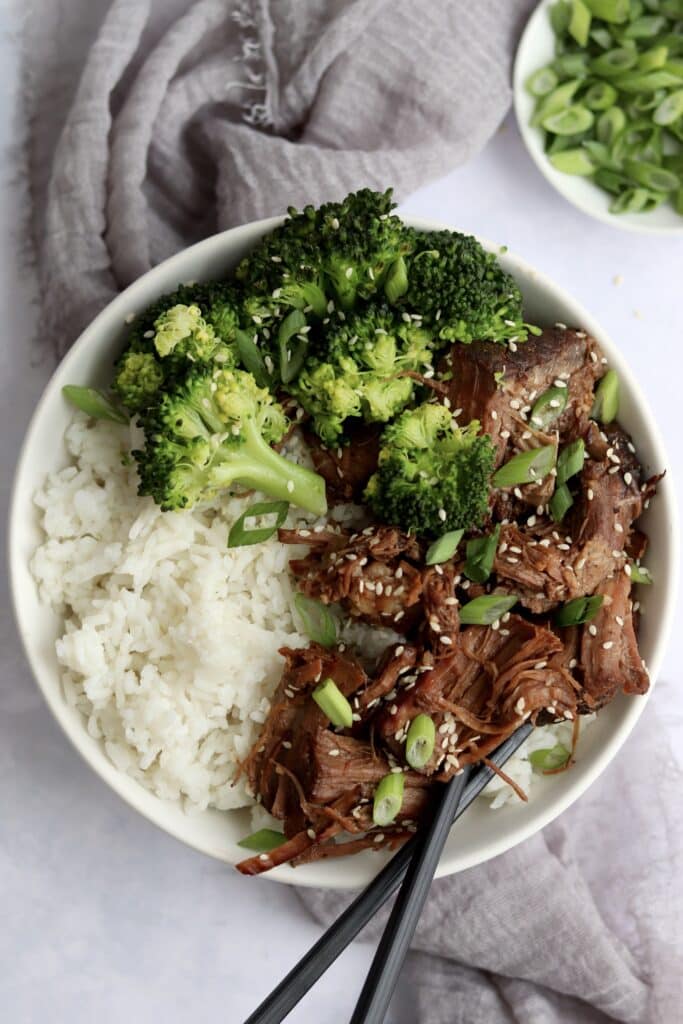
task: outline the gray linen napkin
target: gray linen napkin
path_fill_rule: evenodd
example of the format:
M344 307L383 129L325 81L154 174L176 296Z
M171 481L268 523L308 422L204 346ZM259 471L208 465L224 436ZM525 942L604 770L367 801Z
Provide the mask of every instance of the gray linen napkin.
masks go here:
M399 197L477 153L501 121L509 103L509 68L518 27L532 0L431 0L326 0L31 0L25 15L25 77L34 237L43 291L43 337L60 353L115 292L172 252L214 231L301 204L339 197L354 187L395 185ZM652 712L596 792L540 836L488 864L436 885L417 934L411 969L413 1003L404 1019L425 1024L481 1024L619 1020L668 1024L680 1018L679 969L683 952L680 917L670 912L671 881L680 873L680 785ZM339 894L303 892L302 900L321 921L330 921L345 901ZM631 816L634 844L624 846L624 815ZM382 918L363 937L377 937Z
M338 198L357 187L395 185L399 197L467 159L484 145L501 121L509 103L509 69L517 32L532 0L429 0L271 0L32 0L26 16L26 59L35 236L43 288L44 335L63 351L95 313L121 288L171 253L216 230L284 211L287 206Z

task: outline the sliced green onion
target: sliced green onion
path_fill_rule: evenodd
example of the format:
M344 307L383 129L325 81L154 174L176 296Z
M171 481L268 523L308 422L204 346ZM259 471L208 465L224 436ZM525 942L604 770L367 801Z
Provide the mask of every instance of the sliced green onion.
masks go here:
M464 533L462 529L447 532L429 546L425 558L425 564L428 565L438 564L449 560L455 553L462 538Z
M303 365L307 343L301 336L292 341L307 325L305 316L300 310L294 309L285 317L280 326L277 339L280 358L280 375L283 383L288 383L294 379Z
M263 828L247 836L236 844L243 848L256 852L261 852L266 853L276 848L285 842L285 837L283 833L269 828Z
M550 157L551 164L560 172L579 176L590 176L596 169L596 165L585 150L577 148L554 153Z
M436 738L436 729L432 718L422 712L412 722L407 733L405 753L406 760L411 767L418 770L424 767L428 762L434 750Z
M586 53L577 52L565 54L556 58L553 63L552 68L561 78L565 79L584 78L588 73L588 56Z
M582 83L579 79L567 82L560 85L540 101L538 108L532 119L532 124L536 126L540 125L544 119L550 115L561 111L571 104L574 95Z
M403 257L399 256L393 263L389 269L385 282L384 287L385 294L388 301L393 304L397 302L408 290L408 279L406 263Z
M589 9L582 0L572 0L571 15L570 21L568 27L568 32L581 47L587 45L591 24L591 13Z
M404 772L396 772L385 775L380 781L375 792L373 804L373 822L380 827L386 826L393 822L399 813L403 802L404 784Z
M683 89L679 89L671 93L662 100L654 112L653 119L656 124L664 126L670 125L683 116Z
M557 626L564 627L576 626L591 621L597 614L603 603L603 596L598 594L588 597L579 597L570 601L562 606L555 614L555 622Z
M562 521L566 513L573 504L573 499L570 491L566 484L562 484L557 486L549 502L549 511L554 522L558 523Z
M483 595L474 599L461 607L460 612L460 622L465 625L490 625L497 621L517 603L518 595L490 594L492 595Z
M556 459L556 449L554 445L548 445L539 448L535 448L516 454L493 475L492 482L495 487L505 488L523 484L540 482L554 467Z
M628 20L630 12L630 0L585 0L587 6L594 16L604 21L615 24L620 24Z
M623 38L636 40L641 39L649 39L661 33L666 27L666 18L660 15L645 15L631 21L623 31Z
M563 745L558 743L555 747L538 749L529 754L528 759L532 766L542 771L553 771L565 766L568 762L571 755L569 750Z
M245 511L231 526L228 537L228 548L245 546L263 542L271 538L287 518L289 503L284 501L274 501L272 502L257 502L250 506ZM275 515L275 521L271 525L252 529L246 527L247 520L266 515Z
M71 404L94 419L104 419L123 424L129 423L129 417L116 407L103 392L90 387L67 385L62 388L63 395Z
M587 130L592 126L594 119L593 113L586 107L579 104L574 104L561 111L551 114L544 118L541 124L544 129L555 134L564 136L577 134Z
M602 50L606 51L612 48L614 43L614 40L609 30L603 27L598 27L591 29L590 37Z
M629 189L616 197L609 207L610 212L617 214L627 212L642 213L655 209L668 198L666 193L657 193L645 188L638 188Z
M337 623L325 604L298 592L293 600L303 624L303 630L310 639L322 646L331 647L337 640Z
M618 96L617 91L609 82L595 82L587 91L583 97L583 103L591 110L596 111L598 110L603 111L611 107L616 101Z
M571 18L571 8L570 3L565 0L560 0L549 7L549 16L552 28L556 36L560 37L567 32Z
M565 484L570 478L578 473L582 470L584 463L585 446L583 440L579 438L567 445L560 451L557 462L557 474L556 481L557 485Z
M617 417L619 406L619 380L616 371L610 369L599 382L595 394L595 398L590 417L607 425Z
M615 84L619 90L628 93L651 92L662 89L680 86L680 80L678 76L663 69L645 73L622 74L615 80Z
M606 145L611 145L614 140L624 129L626 125L626 116L619 106L614 106L600 114L596 124L596 133L598 140Z
M638 565L635 563L630 563L630 576L632 583L636 583L648 585L652 584L653 580L649 570L644 566Z
M615 195L620 194L623 189L629 186L628 180L622 175L607 168L602 168L595 173L594 181L607 191Z
M241 361L245 367L253 376L260 387L269 387L272 383L272 376L267 372L263 357L252 337L245 330L235 330L235 340Z
M634 67L637 61L637 52L628 46L609 50L591 61L590 68L595 75L600 77L604 76L609 77L618 76Z
M534 96L538 98L546 95L552 91L558 84L558 79L557 75L553 69L548 67L538 69L527 79L526 86L527 90Z
M551 387L540 395L531 410L530 419L535 426L546 427L561 415L567 404L567 388Z
M647 189L658 192L673 192L679 187L679 180L676 174L654 164L637 160L627 159L624 165L625 172L632 180L642 185Z
M491 573L499 540L500 530L500 525L497 525L490 535L479 538L474 538L468 541L466 547L466 560L463 573L474 582L483 583L488 579Z
M353 714L351 705L345 696L341 692L332 678L328 677L315 687L312 693L313 699L334 727L352 728L353 723Z
M647 71L659 69L666 63L669 51L667 46L662 45L658 45L646 51L639 56L637 64L638 68L643 71Z

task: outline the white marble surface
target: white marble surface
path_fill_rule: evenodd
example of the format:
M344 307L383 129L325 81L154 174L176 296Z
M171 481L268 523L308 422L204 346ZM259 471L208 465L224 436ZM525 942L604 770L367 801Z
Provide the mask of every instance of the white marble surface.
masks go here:
M3 582L0 693L0 1015L4 1024L32 1024L39 1021L110 1024L122 1022L218 1019L237 1024L318 935L318 929L302 914L293 891L266 881L244 879L182 846L138 817L103 785L77 757L43 706L15 641ZM636 236L590 221L564 202L535 171L510 121L476 161L412 196L403 209L499 240L550 274L596 313L627 353L668 437L681 439L676 417L681 403L683 241ZM23 264L25 192L12 147L19 141L22 127L16 114L17 74L16 43L7 30L9 0L0 0L0 304L3 314L0 414L0 473L4 511L20 439L51 366L32 343L35 323L35 285ZM289 1018L298 1024L330 1024L347 1019L370 955L369 947L357 942ZM683 653L683 638L674 636L654 698L669 722L674 739L683 750L683 706L678 659ZM678 440L670 442L671 472L683 480L683 453ZM397 1011L391 1019L395 1024L411 1018Z

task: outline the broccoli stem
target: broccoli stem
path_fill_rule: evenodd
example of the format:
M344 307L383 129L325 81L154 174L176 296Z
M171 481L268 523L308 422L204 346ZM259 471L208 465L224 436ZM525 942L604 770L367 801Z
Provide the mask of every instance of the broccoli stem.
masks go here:
M265 442L254 422L247 419L242 428L244 442L237 451L231 448L225 450L224 461L219 455L211 470L211 481L213 487L226 487L235 482L259 490L272 497L286 501L317 515L323 515L327 510L324 479L315 473L281 456Z

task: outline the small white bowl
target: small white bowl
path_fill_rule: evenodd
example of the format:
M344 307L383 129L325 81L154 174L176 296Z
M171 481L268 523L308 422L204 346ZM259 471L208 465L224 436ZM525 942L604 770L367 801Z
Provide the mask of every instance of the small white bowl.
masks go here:
M683 219L669 203L649 212L616 214L609 213L611 196L587 178L563 173L554 168L543 148L543 132L530 124L536 101L526 89L525 84L530 74L553 60L555 37L547 14L553 0L541 0L529 19L517 49L513 77L514 105L519 129L530 155L545 178L570 202L585 213L614 227L636 232L671 235L683 234Z
M192 847L232 865L245 855L236 842L251 830L247 811L184 813L178 803L164 801L112 765L101 743L89 736L82 715L65 702L54 644L63 626L58 615L40 602L28 562L42 538L38 514L32 499L45 475L67 463L62 437L73 413L60 392L65 384L108 386L113 363L123 344L126 315L141 311L162 293L173 290L179 282L207 279L225 274L260 237L280 221L273 219L248 224L212 237L172 257L139 279L102 311L72 347L52 377L34 413L18 463L11 506L9 548L12 593L18 627L31 668L51 710L76 749L108 785L149 820ZM437 873L440 877L468 868L507 850L537 832L578 798L612 760L642 714L647 698L620 696L601 713L580 742L577 764L568 773L542 780L530 804L511 804L492 812L487 802L478 801L451 832ZM579 325L594 335L620 376L622 386L621 421L634 438L646 473L658 472L669 466L658 431L637 383L615 344L589 313L551 281L508 252L500 257L502 265L515 276L524 295L527 315L532 322ZM678 542L674 490L668 475L643 522L652 542L647 561L656 581L647 594L640 643L653 680L657 677L674 609ZM356 856L315 863L294 870L285 865L267 875L280 882L338 888L355 888L366 884L387 858L381 853L365 852ZM406 218L417 229L428 230L444 226Z

